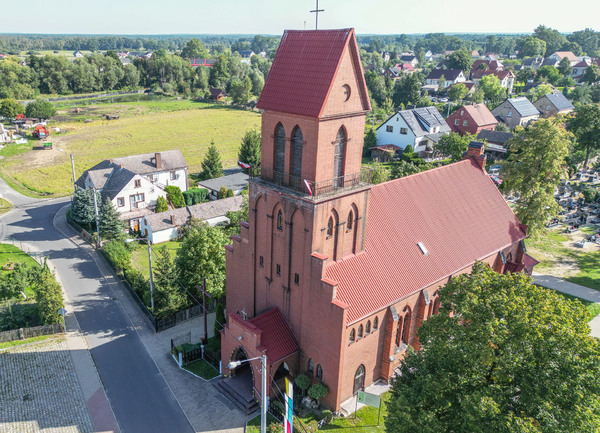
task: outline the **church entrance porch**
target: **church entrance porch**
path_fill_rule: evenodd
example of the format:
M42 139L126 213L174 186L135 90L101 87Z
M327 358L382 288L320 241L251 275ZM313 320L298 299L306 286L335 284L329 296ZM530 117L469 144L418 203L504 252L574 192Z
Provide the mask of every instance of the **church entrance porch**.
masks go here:
M246 414L250 414L258 409L259 405L254 395L253 387L254 383L254 373L249 362L244 362L235 368L229 370L230 376L215 383L215 387L237 407ZM249 359L243 348L239 347L233 353L229 361L243 361Z

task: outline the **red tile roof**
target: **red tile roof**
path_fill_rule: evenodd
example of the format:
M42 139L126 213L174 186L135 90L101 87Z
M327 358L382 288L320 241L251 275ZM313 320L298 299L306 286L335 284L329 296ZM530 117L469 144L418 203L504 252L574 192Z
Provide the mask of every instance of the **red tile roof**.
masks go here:
M475 104L471 105L467 105L458 110L464 110L469 113L475 122L478 126L495 125L499 122L498 121L485 104Z
M326 270L326 277L337 282L336 300L348 304L348 324L353 323L461 270L482 259L527 237L520 227L520 223L486 173L473 160L465 160L453 164L373 186L370 193L365 245L365 252L330 264ZM422 253L417 242L422 242L428 251L428 256Z
M320 117L336 75L346 46L350 43L350 49L355 52L356 58L355 67L360 69L357 78L362 89L365 109L370 111L370 104L368 100L362 67L360 63L354 30L350 28L338 30L285 31L265 83L264 87L257 104L256 108L314 117Z
M261 336L261 344L265 347L268 360L271 364L280 360L290 355L299 350L299 344L290 327L278 308L279 307L275 307L247 321L262 331Z

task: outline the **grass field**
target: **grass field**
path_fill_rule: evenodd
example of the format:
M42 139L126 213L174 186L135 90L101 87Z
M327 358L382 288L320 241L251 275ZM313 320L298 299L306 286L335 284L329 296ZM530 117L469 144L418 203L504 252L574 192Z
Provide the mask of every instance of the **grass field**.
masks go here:
M15 246L11 244L0 244L0 267L1 267L10 262L15 263L23 263L29 265L39 265L36 261L26 253L21 250Z
M5 213L9 211L13 207L11 203L5 199L1 198L0 199L0 215Z
M180 149L188 162L190 175L201 170L201 164L208 147L213 141L220 152L225 167L235 165L241 138L248 130L259 128L261 116L257 113L233 109L223 106L174 100L115 103L84 106L82 113L75 113L72 106L59 112L60 123L52 123L52 127L61 127L61 134L53 133L49 139L54 145L54 150L34 150L39 141L31 141L26 145L11 145L0 151L0 175L12 186L29 196L64 196L72 192L72 175L69 154L74 154L76 175L105 159L175 149ZM120 119L111 121L101 120L101 114L119 115ZM91 123L82 123L87 118L93 119Z
M219 372L206 361L203 358L198 360L190 363L183 366L183 368L206 380L209 380L219 376Z

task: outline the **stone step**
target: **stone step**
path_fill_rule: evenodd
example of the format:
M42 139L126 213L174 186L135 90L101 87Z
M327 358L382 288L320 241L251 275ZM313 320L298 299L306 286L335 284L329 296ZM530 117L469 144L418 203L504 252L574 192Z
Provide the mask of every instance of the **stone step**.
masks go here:
M226 381L226 379L222 379L213 383L214 386L230 401L239 409L247 415L248 415L258 410L260 407L259 403L253 398L251 399L246 398L241 395L232 388L229 385Z

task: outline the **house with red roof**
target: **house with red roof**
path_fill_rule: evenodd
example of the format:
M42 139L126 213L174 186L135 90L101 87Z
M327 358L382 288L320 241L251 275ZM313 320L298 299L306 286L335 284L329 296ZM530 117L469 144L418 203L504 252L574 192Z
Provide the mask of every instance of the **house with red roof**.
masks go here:
M557 60L555 61L560 62L564 57L568 58L571 64L571 66L573 66L579 62L579 58L572 52L570 51L557 51L547 57L550 59Z
M233 244L226 247L227 321L221 335L222 365L266 355L270 386L267 391L273 401L281 396L274 383L286 376L308 375L313 383L324 383L329 393L320 402L337 411L359 391L379 380L390 381L410 346L420 348L416 332L422 322L438 311L440 304L438 290L454 276L469 271L477 260L487 263L499 272L530 271L535 263L523 250L528 228L520 223L485 171L484 145L475 142L460 162L373 186L369 171L361 166L366 115L371 109L354 29L285 31L257 105L262 111L261 172L249 180L249 221L240 223L240 235L232 236ZM223 370L227 378L217 385L243 409L251 412L253 400L261 398L261 369L259 360L254 360Z
M479 104L467 105L461 107L445 120L454 133L456 132L462 135L469 134L477 134L483 130L493 131L497 125L498 121L484 103Z

